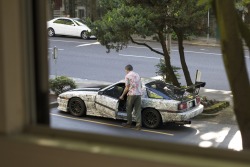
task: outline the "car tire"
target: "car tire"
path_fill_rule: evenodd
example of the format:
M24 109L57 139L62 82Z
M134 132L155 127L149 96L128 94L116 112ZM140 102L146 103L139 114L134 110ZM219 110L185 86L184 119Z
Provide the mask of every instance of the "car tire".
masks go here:
M48 36L51 37L55 36L55 32L53 28L48 28Z
M81 38L85 40L88 39L89 39L89 37L87 33L87 31L83 31L81 34Z
M142 115L142 123L144 127L153 129L156 128L160 127L162 124L162 119L160 114L157 110L153 109L149 108L151 109L147 109L143 110Z
M70 100L68 104L68 108L71 115L79 117L86 115L86 108L85 104L83 100L79 98L74 98L70 99Z

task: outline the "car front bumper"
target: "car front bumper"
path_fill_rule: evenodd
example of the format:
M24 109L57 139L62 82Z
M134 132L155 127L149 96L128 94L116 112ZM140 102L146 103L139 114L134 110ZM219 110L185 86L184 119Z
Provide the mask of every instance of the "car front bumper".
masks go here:
M66 99L58 97L57 99L58 105L57 109L61 111L67 112L67 109L68 99Z
M163 112L165 111L160 112L160 113L162 117L162 122L165 123L170 122L174 122L185 121L190 119L198 115L203 112L204 106L200 104L200 105L187 111L179 113L167 112L168 111Z

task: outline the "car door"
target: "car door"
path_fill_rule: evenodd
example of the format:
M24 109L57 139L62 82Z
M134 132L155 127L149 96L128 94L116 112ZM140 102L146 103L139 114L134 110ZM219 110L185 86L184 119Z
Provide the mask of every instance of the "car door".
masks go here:
M96 109L97 109L99 114L104 117L112 118L116 119L117 113L118 112L119 98L122 93L123 89L119 86L118 85L114 85L110 87L109 87L103 91L100 91L96 97L95 102Z
M65 19L65 23L64 27L65 35L74 36L80 36L80 33L76 34L78 33L76 33L77 29L78 26L70 19Z
M54 21L53 24L53 28L52 26L53 30L54 28L55 34L60 35L67 35L65 34L66 30L65 32L65 26L67 22L67 20L65 19L58 19Z

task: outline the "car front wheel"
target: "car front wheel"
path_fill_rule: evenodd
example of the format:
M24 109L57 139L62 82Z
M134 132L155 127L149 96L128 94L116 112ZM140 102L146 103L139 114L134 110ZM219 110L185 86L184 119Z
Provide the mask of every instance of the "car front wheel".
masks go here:
M68 104L69 112L74 116L80 117L81 116L86 115L86 107L84 101L79 98L74 98L70 99L70 100Z
M83 31L81 34L81 38L86 40L87 39L89 38L87 32L88 31Z
M145 109L144 111L143 109L142 116L142 122L143 126L147 127L148 128L153 128L151 129L159 127L162 123L161 115L160 114L157 110L153 109Z

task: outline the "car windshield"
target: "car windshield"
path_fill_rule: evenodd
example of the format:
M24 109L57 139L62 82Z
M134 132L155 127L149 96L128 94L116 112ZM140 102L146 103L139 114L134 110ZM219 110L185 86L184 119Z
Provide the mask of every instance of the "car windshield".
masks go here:
M154 93L156 93L161 96L163 96L167 99L181 100L184 98L182 97L187 97L188 93L184 90L183 89L179 89L179 88L171 84L168 84L162 81L158 80L156 81L154 81L146 84L146 88L147 86L149 89L154 91ZM170 98L166 98L166 96L168 97Z
M79 19L73 19L77 25L82 26L80 25L85 25L83 20Z

